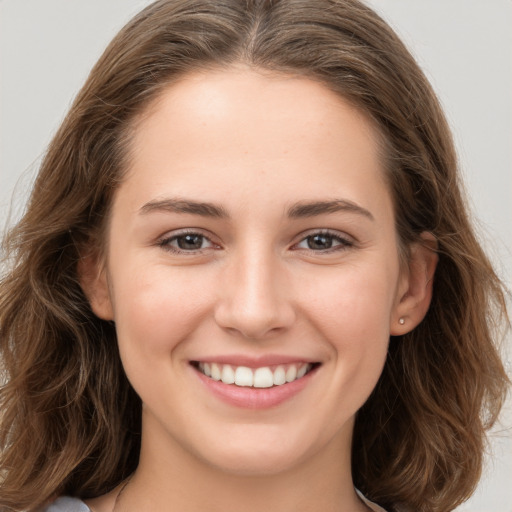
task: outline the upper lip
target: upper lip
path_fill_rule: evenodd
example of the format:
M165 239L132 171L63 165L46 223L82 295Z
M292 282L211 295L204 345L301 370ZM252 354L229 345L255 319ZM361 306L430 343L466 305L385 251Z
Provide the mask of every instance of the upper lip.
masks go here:
M192 362L227 364L234 366L243 366L251 368L257 368L262 367L297 363L298 364L319 362L308 358L293 356L269 354L258 356L251 356L239 354L232 354L230 355L219 355L208 357L203 357L193 360Z

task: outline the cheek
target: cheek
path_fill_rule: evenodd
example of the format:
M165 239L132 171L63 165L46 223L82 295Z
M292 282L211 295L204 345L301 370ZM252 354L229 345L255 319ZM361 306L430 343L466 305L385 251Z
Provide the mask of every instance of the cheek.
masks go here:
M394 272L371 273L353 271L345 274L341 273L331 279L329 287L322 293L318 290L313 299L309 303L309 316L315 323L316 328L330 348L333 375L332 384L334 393L339 397L340 403L352 402L349 408L355 411L364 403L378 381L386 359L390 333L390 317L394 302L393 290L396 282L393 278Z
M209 300L208 289L203 278L192 275L185 269L171 269L164 266L156 269L130 272L130 280L117 278L114 282L123 284L114 289L114 309L117 332L121 351L143 355L147 358L167 355L194 330L200 320L206 304Z
M372 272L368 272L363 269L351 268L336 270L330 273L324 281L323 286L319 286L318 280L304 283L311 293L303 295L307 301L303 304L303 308L309 310L311 317L317 319L318 327L329 332L329 338L336 340L338 345L351 344L351 340L357 340L371 343L373 336L379 334L389 337L390 317L394 304L397 271L393 269L379 271L376 264Z

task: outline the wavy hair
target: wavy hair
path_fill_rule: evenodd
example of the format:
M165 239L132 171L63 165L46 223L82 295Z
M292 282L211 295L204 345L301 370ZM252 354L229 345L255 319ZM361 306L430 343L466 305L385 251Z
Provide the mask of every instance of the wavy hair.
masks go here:
M365 495L391 511L401 506L419 512L447 512L470 496L480 476L486 429L493 425L502 404L508 380L495 345L500 325L507 324L503 287L476 239L461 190L453 142L445 117L427 79L397 36L377 14L356 0L160 0L147 7L121 30L98 61L46 152L24 217L4 238L6 266L0 289L0 345L4 383L0 392L0 510L33 510L61 492L87 499L109 491L136 468L140 446L141 403L123 373L113 325L94 316L78 281L77 266L83 247L101 244L112 195L123 178L130 140L137 118L166 86L192 70L226 67L241 62L259 69L304 76L321 82L370 116L379 130L385 150L384 165L394 202L397 230L402 246L419 241L421 232L430 231L437 241L439 257L432 303L426 318L414 331L391 340L387 361L379 384L357 415L353 445L352 469L355 484Z

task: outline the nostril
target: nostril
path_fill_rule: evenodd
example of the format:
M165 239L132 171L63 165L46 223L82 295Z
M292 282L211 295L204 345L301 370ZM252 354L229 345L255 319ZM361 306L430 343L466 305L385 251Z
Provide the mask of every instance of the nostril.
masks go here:
M238 310L228 313L219 313L216 317L217 324L230 334L241 336L249 340L258 340L274 336L281 333L289 327L294 322L294 313L288 314L289 313L281 314L275 310L272 314L255 314L251 312Z
M293 325L296 315L292 304L285 295L287 287L278 283L278 279L273 279L268 275L252 275L252 276L240 279L234 284L227 283L221 292L214 314L216 323L222 328L231 334L242 335L245 339L257 340L279 333Z

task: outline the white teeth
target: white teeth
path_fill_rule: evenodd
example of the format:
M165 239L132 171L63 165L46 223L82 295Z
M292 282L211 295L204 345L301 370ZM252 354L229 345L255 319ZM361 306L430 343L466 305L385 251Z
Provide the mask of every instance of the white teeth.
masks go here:
M221 379L223 383L228 384L233 384L235 381L235 374L231 366L228 365L224 365L222 369Z
M212 379L217 381L221 380L221 371L220 367L216 363L212 363L211 366L211 377Z
M283 366L279 366L274 370L273 377L273 384L276 385L283 385L286 381L286 374L285 369Z
M304 364L298 369L297 374L297 379L301 378L305 375L308 370L308 366L310 365Z
M253 385L253 372L250 368L241 366L236 368L235 375L235 383L237 386L252 387Z
M290 382L294 381L297 377L297 369L295 365L290 365L286 372L285 378L286 376L286 382Z
M255 370L254 373L254 387L259 388L267 388L273 386L273 375L271 370L267 367L263 367Z
M270 367L261 367L254 370L248 367L241 366L235 367L228 365L213 363L202 362L198 364L199 370L205 375L217 381L221 381L225 384L233 384L243 387L268 388L274 386L280 386L294 381L303 377L312 367L310 363L283 365L279 365L272 371Z

